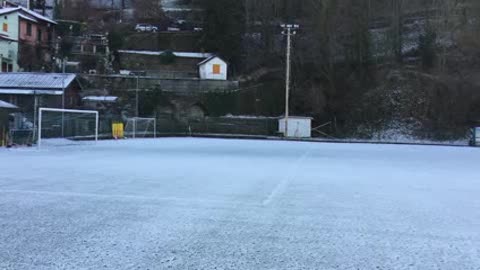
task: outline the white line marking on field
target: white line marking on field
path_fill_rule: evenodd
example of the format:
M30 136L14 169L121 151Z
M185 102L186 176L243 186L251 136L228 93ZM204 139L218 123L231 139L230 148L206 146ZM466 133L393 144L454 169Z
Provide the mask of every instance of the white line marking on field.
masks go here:
M269 205L274 199L284 193L289 184L293 179L297 173L303 161L307 158L310 153L312 148L311 147L306 150L304 154L298 158L289 170L286 175L276 186L269 195L262 203L265 206Z
M26 194L34 195L47 196L52 196L75 197L81 197L99 199L112 199L135 200L158 201L176 202L194 204L204 203L225 204L229 204L234 203L227 201L223 200L201 199L191 199L175 197L156 197L150 196L128 195L112 195L104 194L88 193L66 192L58 191L60 192L52 191L42 191L20 190L0 190L0 193Z

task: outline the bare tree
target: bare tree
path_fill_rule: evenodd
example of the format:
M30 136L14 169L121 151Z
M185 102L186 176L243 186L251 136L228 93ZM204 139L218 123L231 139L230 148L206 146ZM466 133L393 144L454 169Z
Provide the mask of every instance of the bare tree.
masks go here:
M95 9L93 7L90 0L84 0L80 1L76 0L63 0L61 6L60 14L62 19L76 20L79 21L88 21L88 19L96 15Z
M133 0L134 16L137 21L154 23L162 21L164 18L164 13L159 0Z

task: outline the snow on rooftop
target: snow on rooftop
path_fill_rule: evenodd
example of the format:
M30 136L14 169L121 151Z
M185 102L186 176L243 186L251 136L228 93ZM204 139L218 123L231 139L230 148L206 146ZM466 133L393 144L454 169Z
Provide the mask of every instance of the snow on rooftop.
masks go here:
M63 91L59 90L43 90L23 89L14 89L16 88L2 89L0 87L0 94L4 94L23 95L62 95Z
M33 11L21 6L17 7L1 8L0 11L0 15L7 14L13 12L19 12L19 17L32 21L37 22L36 19L44 21L53 24L58 24L55 21L47 17L42 15L37 12ZM22 12L26 14L26 15L20 13L21 12Z
M214 56L214 54L210 53L189 52L172 52L176 57L187 58L197 58L201 59L208 58ZM127 54L153 55L157 55L157 56L161 55L167 51L154 51L134 50L120 50L117 52Z
M119 99L118 98L117 96L85 96L83 99L83 100L88 101L107 102L115 102Z
M37 23L39 21L34 18L20 13L19 13L19 17L26 20Z
M20 10L20 8L18 7L10 7L6 8L0 8L0 15L6 14L16 11Z
M53 20L36 12L23 7L20 7L22 11L36 18L37 19L45 21L49 23L56 24L58 23Z
M218 59L226 63L227 62L220 57L216 55L211 55L211 56L207 58L199 63L197 64L200 66L205 64L215 59Z
M75 80L76 76L75 74L63 73L36 73L19 72L15 73L0 73L0 90L15 89L38 90L61 90L71 84Z
M18 107L13 104L6 102L2 100L0 100L0 108L7 109L17 109Z
M0 34L0 39L3 39L4 40L16 42L17 40L14 39L9 37L9 36L2 34Z

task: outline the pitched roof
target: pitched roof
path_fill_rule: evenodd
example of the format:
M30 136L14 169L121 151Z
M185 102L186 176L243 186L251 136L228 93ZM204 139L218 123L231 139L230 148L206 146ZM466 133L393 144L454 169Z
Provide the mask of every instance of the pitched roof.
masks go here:
M55 90L60 91L70 85L76 78L75 74L47 73L23 73L0 73L0 90L12 89L25 90Z
M23 19L37 23L38 23L38 20L37 20L33 17L19 13L19 17Z
M17 40L14 39L9 37L9 36L2 34L0 34L0 39L10 41L16 42Z
M202 65L207 63L216 58L218 58L224 62L227 63L225 60L220 57L216 55L212 55L212 56L207 58L207 59L204 60L199 63L198 64L198 65Z
M48 23L57 24L57 22L34 11L27 9L23 7L19 7L22 11L35 18L39 20L42 20L48 22Z
M6 102L2 100L0 100L0 109L18 109L18 107L13 104Z
M212 53L208 53L190 52L172 52L176 57L185 58L197 58L202 59L212 57L213 55ZM133 50L118 50L119 53L131 54L148 55L158 55L158 56L166 52L167 51L153 51Z
M119 99L118 98L117 96L86 96L82 98L86 101L101 102L115 102Z
M0 8L0 15L4 15L9 14L15 12L22 12L25 14L24 16L20 15L22 18L30 20L39 20L54 24L58 24L57 23L51 19L40 14L36 12L20 6L21 7L7 8ZM27 16L27 18L24 17Z
M21 9L20 7L11 7L7 8L0 8L0 15L5 15L10 13L15 12Z
M20 95L62 95L63 93L62 89L58 90L44 90L30 89L26 89L4 88L0 88L0 94Z

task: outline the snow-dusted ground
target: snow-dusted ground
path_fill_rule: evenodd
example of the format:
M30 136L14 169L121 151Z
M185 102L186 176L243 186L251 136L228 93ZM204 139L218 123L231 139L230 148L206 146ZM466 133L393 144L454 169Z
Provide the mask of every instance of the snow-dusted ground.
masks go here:
M299 142L197 139L174 139L107 141L95 145L52 147L40 150L28 149L0 150L0 269L423 269L480 270L480 149L448 147L303 143Z

